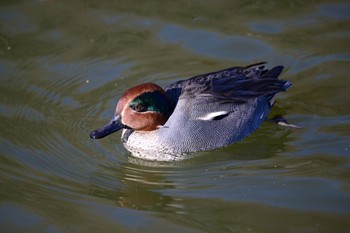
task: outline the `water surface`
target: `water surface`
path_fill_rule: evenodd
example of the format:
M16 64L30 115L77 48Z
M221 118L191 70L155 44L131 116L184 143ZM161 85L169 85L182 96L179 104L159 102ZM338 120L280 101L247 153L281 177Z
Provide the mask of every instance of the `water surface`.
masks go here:
M349 74L350 4L346 1L319 1L315 2L285 1L178 1L174 2L154 1L141 2L109 1L1 1L0 8L0 224L1 232L294 232L350 232L350 127ZM131 157L121 144L118 133L99 141L90 140L89 132L105 123L113 115L114 105L125 89L142 82L154 82L163 85L198 74L238 65L245 65L266 60L270 66L284 65L283 79L291 80L293 87L281 95L270 115L282 114L294 124L301 126L301 130L288 129L267 123L243 141L222 149L198 153L199 157L175 163L148 162Z

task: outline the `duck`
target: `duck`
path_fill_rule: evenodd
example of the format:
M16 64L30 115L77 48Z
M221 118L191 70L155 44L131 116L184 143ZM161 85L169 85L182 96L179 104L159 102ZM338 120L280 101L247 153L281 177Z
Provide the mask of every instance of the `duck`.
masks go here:
M154 83L142 83L126 90L117 103L114 116L106 125L91 132L89 138L100 139L122 129L121 140L125 148L135 157L147 160L160 161L175 161L182 160L197 152L212 150L235 143L243 139L259 128L263 121L267 120L268 115L275 102L277 94L287 90L291 85L290 81L278 79L284 68L281 64L270 69L265 68L266 62L261 62L245 66L238 66L199 75L167 85L163 88Z

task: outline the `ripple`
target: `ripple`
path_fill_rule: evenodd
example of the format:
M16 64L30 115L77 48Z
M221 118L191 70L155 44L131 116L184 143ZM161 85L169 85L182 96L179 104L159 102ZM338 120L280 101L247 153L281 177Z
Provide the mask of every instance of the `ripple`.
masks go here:
M190 51L214 58L245 61L258 60L263 60L268 57L273 53L273 48L268 44L261 40L246 36L230 35L226 35L219 33L196 29L189 29L176 25L167 25L160 30L158 34L161 39L166 42L178 44Z
M319 7L319 11L320 15L329 17L334 19L338 19L345 20L350 19L349 11L350 7L350 4L348 3L333 3L329 4L324 4Z
M29 121L42 121L46 120L44 114L31 107L27 105L21 104L17 104L9 106L4 104L0 104L0 115L9 118L24 118L24 117Z
M305 27L312 26L316 24L320 24L319 20L316 19L312 16L306 16L308 17L301 18L299 17L295 19L290 20L292 19L281 21L253 21L249 23L250 29L255 32L262 33L273 34L277 34L282 33L286 31L290 31L296 29L297 27L300 31L300 28Z
M340 53L336 54L331 54L319 56L309 56L302 59L296 60L294 61L295 63L289 71L292 74L298 73L307 70L311 69L314 67L320 66L320 64L329 62L333 62L342 61L346 62L350 61L350 53Z
M5 21L6 23L4 28L8 34L17 35L23 33L29 33L34 32L38 30L38 26L31 20L31 18L26 16L24 12L19 11L18 9L14 10L9 7L2 7L0 10L0 17L1 21Z

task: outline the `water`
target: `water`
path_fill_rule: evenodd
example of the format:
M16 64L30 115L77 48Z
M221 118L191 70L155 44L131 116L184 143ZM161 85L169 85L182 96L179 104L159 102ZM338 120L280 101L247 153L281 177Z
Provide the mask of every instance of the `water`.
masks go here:
M152 1L143 2L91 1L1 1L0 7L0 232L276 232L350 232L350 172L350 106L348 90L349 70L350 4L346 1L179 1L174 2ZM119 141L120 133L98 141L90 140L89 132L105 123L113 114L115 102L125 89L141 82L154 82L163 85L198 74L266 60L270 66L284 64L283 78L292 81L293 87L281 95L271 115L282 114L292 123L301 126L302 130L288 129L266 123L257 131L240 143L221 149L202 153L196 158L174 163L148 162L132 158Z

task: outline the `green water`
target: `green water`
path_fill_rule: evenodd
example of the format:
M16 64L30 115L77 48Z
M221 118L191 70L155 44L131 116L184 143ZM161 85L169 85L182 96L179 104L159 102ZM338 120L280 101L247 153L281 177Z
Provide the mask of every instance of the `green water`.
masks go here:
M1 1L0 6L0 232L254 232L279 233L350 232L350 99L349 95L350 35L350 3L346 1L167 1L78 1L33 0L29 1ZM148 162L131 157L119 141L120 133L98 141L89 139L89 132L107 122L113 114L116 102L125 89L143 82L153 82L163 85L199 74L238 65L245 65L266 60L270 67L277 65L286 66L281 78L292 81L293 87L281 95L271 115L282 114L292 123L301 126L301 130L289 129L267 123L242 142L217 150L199 153L199 157L176 163L164 163Z

